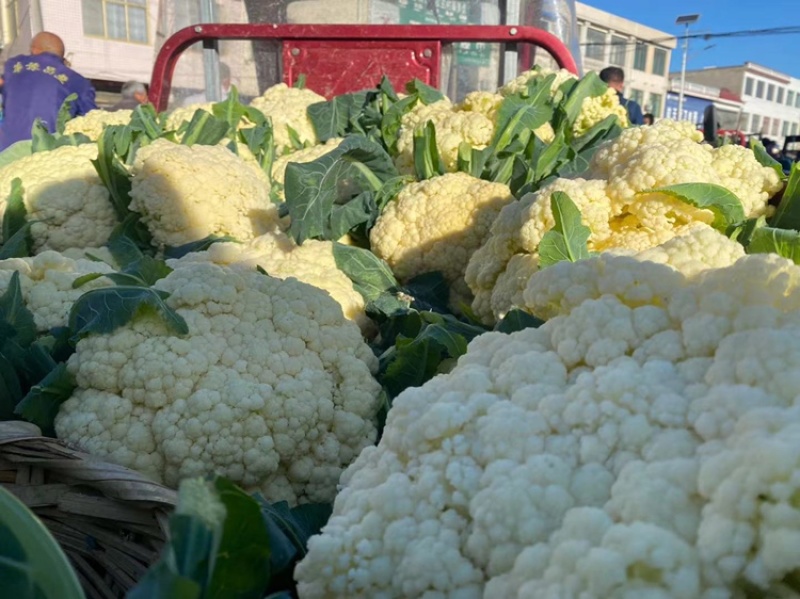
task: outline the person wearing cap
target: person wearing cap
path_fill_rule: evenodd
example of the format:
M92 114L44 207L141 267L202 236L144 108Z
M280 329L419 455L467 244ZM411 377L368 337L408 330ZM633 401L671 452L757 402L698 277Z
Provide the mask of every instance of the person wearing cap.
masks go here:
M90 82L66 64L64 43L59 36L50 32L42 32L33 37L29 55L19 55L11 57L6 61L3 76L3 106L4 120L0 129L0 151L20 140L30 139L34 122L38 118L51 133L55 132L59 110L66 98L72 94L77 96L70 106L71 117L82 115L97 107L95 100L95 91Z

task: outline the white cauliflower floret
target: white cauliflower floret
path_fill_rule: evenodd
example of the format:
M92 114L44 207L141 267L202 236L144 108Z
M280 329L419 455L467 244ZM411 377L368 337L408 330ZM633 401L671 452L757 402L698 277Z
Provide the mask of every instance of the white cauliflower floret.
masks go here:
M732 191L742 202L745 213L748 217L758 217L769 213L770 208L766 202L780 190L784 184L775 169L761 165L756 159L754 153L747 148L738 145L728 144L714 149L712 166L720 178L720 184Z
M69 135L79 133L83 134L93 141L98 140L106 127L116 125L127 125L130 121L133 114L133 110L124 110L110 111L99 109L95 109L90 111L84 115L78 116L67 121L64 130L64 135Z
M590 174L592 178L608 178L612 168L618 165L625 165L630 158L640 147L661 144L676 140L688 140L698 143L703 141L702 133L690 121L679 121L668 119L661 119L653 125L646 127L635 127L626 129L615 139L605 143L597 150L592 160Z
M280 153L293 148L288 129L289 126L296 132L301 143L318 144L318 138L315 130L307 114L307 108L312 104L325 101L324 97L308 89L289 87L284 83L280 83L269 88L260 96L252 100L250 105L259 110L272 121L275 145Z
M544 234L555 225L551 207L551 196L554 191L566 192L581 212L583 223L591 229L592 233L589 240L590 249L603 242L610 233L608 224L611 216L611 207L606 192L606 183L600 180L558 179L551 184L504 207L493 223L487 240L471 257L465 272L465 280L475 297L472 307L478 316L488 323L511 307L505 302L523 289L527 280L521 280L518 275L503 277L504 272L511 269L510 264L514 256L530 255L538 261L538 247ZM512 289L507 288L505 284L514 284ZM535 264L527 260L528 265Z
M602 94L598 96L585 98L581 105L581 109L573 126L573 136L578 137L583 135L596 125L609 116L613 115L617 117L620 126L625 127L629 125L627 110L624 106L619 103L619 99L615 90L609 88Z
M375 439L380 386L372 376L378 362L354 325L343 318L340 307L325 292L292 279L281 280L241 267L225 267L203 262L183 265L153 286L169 294L165 303L185 319L190 334L178 337L154 314L143 314L109 334L93 334L80 340L67 366L78 384L73 396L62 405L54 423L59 438L174 487L184 478L220 474L250 491L261 491L269 501L324 502L333 499L341 470Z
M515 78L498 89L498 93L503 96L507 96L524 92L527 90L528 83L533 79L543 79L555 73L556 77L551 85L551 95L555 95L563 83L570 80L576 80L578 76L565 69L560 69L556 71L551 69L537 67L522 73Z
M173 269L192 262L207 261L223 265L239 264L253 268L260 266L271 276L282 279L291 277L326 291L339 303L346 318L355 321L366 335L374 328L372 321L366 316L363 296L353 288L352 282L337 266L333 254L333 243L329 241L307 240L299 246L284 233L273 231L260 236L247 243L214 243L207 251L190 253L178 260L171 260L167 262Z
M494 134L494 121L484 114L466 110L458 110L447 98L428 105L418 103L402 117L397 142L397 155L394 163L402 174L410 174L414 172L413 138L415 132L423 129L429 121L433 123L436 133L436 141L438 150L446 170L450 172L456 171L459 145L464 142L477 149L482 149L488 146Z
M0 168L0 216L4 213L12 182L17 177L22 181L27 218L31 225L34 252L103 246L106 242L118 220L107 191L91 161L97 157L97 146L93 144L84 144L76 146L62 146L50 151L37 152Z
M396 276L403 280L428 272L439 271L451 285L454 292L463 295L469 294L463 279L467 263L472 255L484 242L492 224L502 207L515 200L507 185L479 180L465 173L449 173L405 186L394 200L389 203L370 232L370 241L373 252L389 264Z
M52 328L67 325L69 313L74 303L81 295L90 290L114 285L110 280L102 277L89 282L78 288L73 288L73 282L81 276L96 273L109 273L115 270L105 262L97 262L86 259L72 259L53 251L45 251L33 257L0 260L0 295L5 294L14 271L19 273L22 296L26 306L32 312L37 331L44 332Z
M213 102L200 103L177 107L168 113L165 123L165 130L176 130L180 128L182 124L190 122L197 110L202 110L212 115Z
M155 246L177 246L213 235L230 235L240 240L249 240L273 228L278 222L278 208L269 199L269 178L223 146L179 145L162 139L138 150L133 170L130 209L141 214L141 219L151 233Z
M528 291L546 279L550 321L509 335L489 332L474 339L453 370L395 397L379 446L365 450L343 475L331 518L320 534L309 539L309 552L295 569L300 597L577 597L592 599L745 597L754 591L769 596L782 587L796 591L800 560L800 413L797 390L800 384L800 266L776 255L743 255L731 265L701 270L688 278L665 264L607 255L553 266L532 277ZM685 259L695 245L674 242L669 250L681 264L703 262Z

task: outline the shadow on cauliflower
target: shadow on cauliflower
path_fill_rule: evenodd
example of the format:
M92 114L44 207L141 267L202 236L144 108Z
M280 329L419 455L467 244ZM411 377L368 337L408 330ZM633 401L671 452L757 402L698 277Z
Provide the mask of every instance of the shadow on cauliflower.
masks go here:
M170 294L166 302L188 322L189 336L177 337L154 315L144 314L110 334L93 334L79 341L67 367L77 380L77 391L61 407L55 422L58 437L114 462L132 468L174 487L184 478L218 473L251 491L260 491L271 501L287 500L290 504L332 501L342 469L375 440L380 387L373 377L378 362L353 323L346 321L337 303L323 291L291 279L279 280L252 270L204 263L183 264L154 286Z
M97 157L97 144L86 144L75 146L62 146L50 151L38 152L14 161L0 169L0 220L5 210L12 182L16 178L21 178L24 194L24 200L31 229L34 253L49 250L63 251L72 248L98 247L105 244L118 221L107 190L98 175L91 161Z

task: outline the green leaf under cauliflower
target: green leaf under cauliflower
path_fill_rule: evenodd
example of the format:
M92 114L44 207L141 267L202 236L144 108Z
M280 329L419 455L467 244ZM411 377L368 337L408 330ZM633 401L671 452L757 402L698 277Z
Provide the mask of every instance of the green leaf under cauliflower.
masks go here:
M29 422L36 424L45 435L55 437L54 421L62 404L71 397L76 385L74 378L67 369L66 363L59 363L41 380L37 384L33 385L25 396L17 405L14 413Z
M800 265L800 231L792 230L780 229L772 227L761 227L754 230L751 237L750 242L747 246L747 252L752 254L759 253L775 253Z
M800 165L793 163L789 176L784 188L780 202L775 213L769 220L770 226L782 229L789 229L800 230Z
M347 138L335 149L316 160L306 163L288 163L285 176L285 196L291 218L290 233L299 245L307 239L337 239L331 226L331 215L335 205L343 205L355 199L363 192L378 193L385 183L399 175L391 159L382 146L363 137L352 136Z
M651 193L662 193L682 201L697 208L711 210L714 214L713 227L724 233L730 225L746 220L745 215L741 201L734 193L719 185L707 183L682 183L664 187L641 191L639 195Z
M566 192L556 191L551 194L551 209L555 222L555 226L544 234L538 248L539 254L539 267L543 268L561 261L569 261L574 262L589 257L587 243L591 231L588 227L582 224L580 211Z
M110 333L129 322L143 312L151 312L157 314L168 328L176 334L183 335L189 332L187 322L163 301L169 296L164 292L150 288L134 286L117 286L117 287L94 289L83 294L72 306L69 317L69 326L76 339L92 333Z

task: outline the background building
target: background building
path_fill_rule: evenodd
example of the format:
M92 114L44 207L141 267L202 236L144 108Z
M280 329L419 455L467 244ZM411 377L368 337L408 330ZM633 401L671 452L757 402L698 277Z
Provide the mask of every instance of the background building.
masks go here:
M733 94L741 99L741 112L737 120L738 128L747 133L767 137L781 143L786 135L796 135L800 126L800 80L780 72L752 62L747 62L742 65L723 67L716 67L686 71L686 81L692 84L718 88L723 93Z
M583 67L585 71L598 71L609 65L622 67L626 74L625 95L639 103L645 112L653 113L657 118L662 117L667 94L670 88L670 56L677 43L673 35L600 10L577 1L577 18Z

